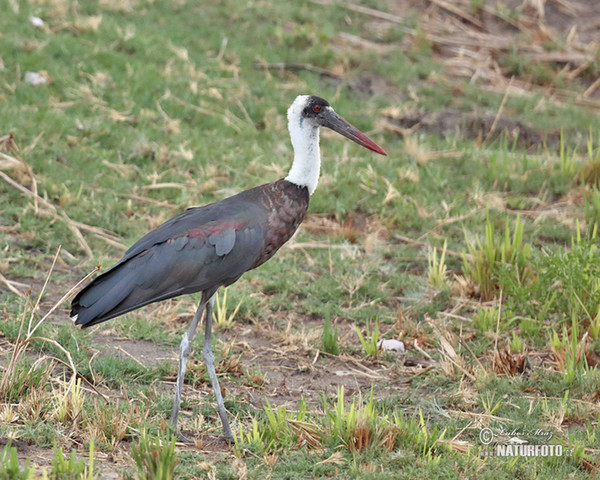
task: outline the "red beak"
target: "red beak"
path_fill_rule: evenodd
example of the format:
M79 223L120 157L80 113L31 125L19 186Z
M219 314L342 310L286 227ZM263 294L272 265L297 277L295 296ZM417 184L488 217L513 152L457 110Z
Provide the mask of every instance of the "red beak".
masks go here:
M327 111L322 113L320 119L322 125L335 131L368 149L385 156L388 154L367 136L340 116L332 109L327 108Z

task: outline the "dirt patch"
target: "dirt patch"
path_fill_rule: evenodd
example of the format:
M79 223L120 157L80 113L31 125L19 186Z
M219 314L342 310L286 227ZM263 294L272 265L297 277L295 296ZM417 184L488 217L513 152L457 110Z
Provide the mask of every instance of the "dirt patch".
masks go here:
M445 136L453 136L458 135L464 138L474 140L495 140L505 133L510 143L516 140L518 145L528 148L551 144L558 144L561 135L557 132L545 132L535 129L509 117L453 111L438 111L436 112L415 112L394 116L385 116L389 123L388 128L395 130L401 129L413 132L421 132Z
M267 398L272 405L285 405L291 408L296 408L299 400L304 396L310 405L322 405L322 395L335 396L340 386L350 395L368 391L373 384L375 397L380 398L399 393L406 386L398 384L403 378L411 376L412 369L403 367L403 360L400 356L397 363L358 360L348 355L335 356L320 352L312 345L322 330L322 322L306 319L294 324L303 326L299 331L291 332L273 325L237 325L228 332L216 332L216 337L230 346L232 356L239 360L239 368L234 367L234 371L223 372L236 380L222 380L221 386L227 396L233 394L261 408ZM187 384L185 388L191 396L206 394L211 391L209 384L194 386ZM337 325L341 339L355 335L353 325L345 322ZM265 382L261 385L253 384L247 374L258 368ZM190 368L202 368L201 353L195 350L190 359ZM217 369L231 368L231 364L223 360Z
M102 333L101 329L94 334L93 339L94 347L100 351L99 355L133 359L144 366L154 366L165 361L174 360L178 358L178 348L157 344L154 342L143 340L131 340L119 337L115 335Z

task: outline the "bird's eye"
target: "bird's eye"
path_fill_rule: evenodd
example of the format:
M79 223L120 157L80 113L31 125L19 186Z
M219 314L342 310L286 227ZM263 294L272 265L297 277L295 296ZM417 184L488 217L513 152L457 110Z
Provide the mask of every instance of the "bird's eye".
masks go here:
M318 113L319 112L321 111L321 106L319 105L314 105L313 107L313 111Z

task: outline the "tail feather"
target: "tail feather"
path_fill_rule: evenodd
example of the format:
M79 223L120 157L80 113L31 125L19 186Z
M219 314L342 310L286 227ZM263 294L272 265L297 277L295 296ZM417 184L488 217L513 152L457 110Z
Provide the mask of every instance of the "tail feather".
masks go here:
M117 269L106 273L97 278L83 289L75 298L72 303L71 317L77 325L80 325L85 328L102 322L114 317L125 312L119 312L118 307L130 294L135 286L132 272Z

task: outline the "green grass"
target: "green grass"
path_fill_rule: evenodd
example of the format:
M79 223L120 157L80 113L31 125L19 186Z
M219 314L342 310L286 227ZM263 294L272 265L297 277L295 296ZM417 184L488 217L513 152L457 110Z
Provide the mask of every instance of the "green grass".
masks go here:
M597 229L600 219L600 124L596 110L575 103L583 88L558 74L565 65L531 63L518 47L493 54L507 78L555 88L561 103L539 89L527 95L508 94L483 80L454 77L414 12L401 23L386 22L338 3L144 1L130 3L58 0L53 2L9 2L1 19L0 137L12 133L18 149L1 144L0 171L26 190L39 192L37 201L0 177L0 271L22 295L0 291L0 436L47 450L48 464L28 466L6 446L0 468L16 470L81 470L91 450L124 459L126 466L88 462L88 478L107 469L126 476L137 462L140 479L162 468L166 478L250 478L594 478L599 448L600 279ZM217 445L217 453L160 443L171 406L176 365L163 350L174 355L199 299L196 295L137 311L98 327L99 332L143 346L156 357L150 362L119 355L94 331L73 329L62 305L29 339L26 334L72 285L101 262L105 270L139 237L188 206L204 204L285 175L292 157L285 119L286 108L299 93L314 93L329 99L337 111L387 149L388 157L377 156L338 136L322 134L322 176L305 223L294 239L294 248L283 248L274 258L221 293L214 349L237 439L235 446ZM414 134L403 137L383 125L383 119L409 111L451 111L496 114L502 105L503 113L549 135L546 144L526 149L507 135L485 142L458 135ZM495 431L552 432L552 441L574 449L572 458L503 459L481 456L480 430L484 425ZM194 341L182 404L182 426L208 444L220 430L200 353L202 334ZM292 72L255 66L283 62L312 65L339 75L337 80L306 70ZM375 345L380 338L402 338L408 351L405 357L379 353ZM24 82L25 71L46 71L49 84L35 87ZM381 51L357 46L341 34L350 34L380 45ZM37 297L59 245L58 260L35 312ZM26 338L26 352L10 367L12 349ZM28 20L33 14L46 20L47 29L35 29ZM561 50L563 38L541 45L546 50ZM51 446L77 455L60 461ZM388 4L375 0L363 4L387 12ZM582 83L599 69L595 60L581 78ZM477 14L481 2L472 2L470 13Z

